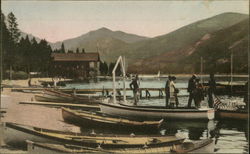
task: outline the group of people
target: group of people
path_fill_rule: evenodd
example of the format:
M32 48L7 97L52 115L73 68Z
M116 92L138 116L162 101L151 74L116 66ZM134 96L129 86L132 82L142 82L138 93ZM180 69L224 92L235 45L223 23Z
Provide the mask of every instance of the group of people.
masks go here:
M194 73L190 79L189 78L188 86L187 90L189 94L188 104L187 107L190 108L191 108L192 102L194 99L195 107L200 109L201 103L204 99L205 95L205 91L204 87L202 83L200 83L200 80ZM173 76L169 76L165 86L166 100L166 108L173 107L172 103L173 104L175 104L177 108L179 103L178 99L177 94L180 91L175 87L174 82L176 78ZM214 78L214 74L210 74L210 78L208 82L208 88L207 92L208 96L208 104L210 108L213 108L213 95L215 91L216 87L216 83ZM170 107L169 105L170 102Z
M194 73L190 79L189 79L187 91L189 92L189 96L187 108L191 108L192 102L194 99L195 107L198 108L199 108L201 104L202 100L204 100L205 95L205 91L203 86L201 82L200 84L200 80ZM166 103L166 108L169 108L178 107L179 103L177 95L179 93L179 89L177 87L176 89L175 83L176 77L174 76L168 76L168 80L167 80L165 85ZM208 97L208 104L210 108L213 108L213 95L215 91L216 87L216 83L214 78L214 74L210 74L210 78L208 82L208 87L207 91ZM136 75L136 76L132 81L130 84L130 88L133 90L134 98L134 105L137 105L137 103L139 100L139 84L138 75Z
M205 95L205 91L203 86L201 82L200 84L200 79L194 74L189 80L188 84L188 88L187 91L189 92L188 107L189 108L191 108L192 100L194 100L195 106L197 108L199 108L202 100L204 100ZM216 83L214 78L214 74L210 74L210 78L208 82L208 87L207 91L208 97L208 106L211 108L213 108L213 104L214 100L213 99L213 95L215 91L216 87Z

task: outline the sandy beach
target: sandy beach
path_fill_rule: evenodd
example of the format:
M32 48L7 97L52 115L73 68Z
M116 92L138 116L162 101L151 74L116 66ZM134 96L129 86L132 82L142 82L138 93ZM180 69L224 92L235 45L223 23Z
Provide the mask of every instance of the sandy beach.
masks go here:
M1 122L10 122L22 124L44 128L58 130L77 132L80 132L80 128L63 122L63 119L61 113L61 109L59 108L52 108L43 106L35 105L29 105L19 104L20 101L31 101L34 96L35 95L31 93L13 92L12 93L11 88L4 88L2 92L1 93L1 108L5 108L3 109L7 111L4 113L4 117L1 117ZM23 151L17 150L7 146L2 142L1 145L0 149L1 153L25 153L25 151ZM26 86L27 84L27 80L16 80L12 82L14 86L15 85ZM1 137L5 134L1 132ZM38 80L34 80L34 83L39 80L37 79Z

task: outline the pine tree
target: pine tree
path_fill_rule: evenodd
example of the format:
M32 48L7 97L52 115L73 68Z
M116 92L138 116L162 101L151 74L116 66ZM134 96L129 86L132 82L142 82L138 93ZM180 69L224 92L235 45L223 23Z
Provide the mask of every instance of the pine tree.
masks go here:
M104 75L107 75L108 73L108 66L106 62L104 62L103 65Z
M8 68L9 70L10 65L12 61L11 57L13 56L13 52L12 48L14 45L14 43L10 35L10 33L7 27L5 19L6 19L4 14L1 11L1 40L0 38L2 50L1 51L1 57L1 73L4 74L4 73ZM3 76L3 78L5 78L8 76Z
M61 48L61 53L65 53L65 48L64 43L62 43Z
M19 32L17 20L14 14L12 12L8 14L8 20L7 18L8 24L8 29L10 33L10 35L12 39L14 42L14 43L18 43L20 35L20 30Z
M79 53L79 48L77 48L76 51L76 53Z

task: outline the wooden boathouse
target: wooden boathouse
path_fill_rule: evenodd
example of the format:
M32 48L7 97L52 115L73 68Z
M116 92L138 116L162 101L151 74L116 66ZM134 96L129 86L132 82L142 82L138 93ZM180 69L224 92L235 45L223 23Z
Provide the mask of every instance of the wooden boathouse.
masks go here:
M52 59L53 71L52 75L55 77L59 77L77 79L83 79L89 77L94 77L99 74L99 66L100 58L99 53L52 53L51 55Z

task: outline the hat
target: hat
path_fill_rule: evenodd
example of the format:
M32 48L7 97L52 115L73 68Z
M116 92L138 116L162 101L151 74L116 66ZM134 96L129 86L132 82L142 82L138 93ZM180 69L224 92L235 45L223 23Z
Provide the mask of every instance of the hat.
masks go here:
M194 73L192 77L196 78L198 76L195 74Z

